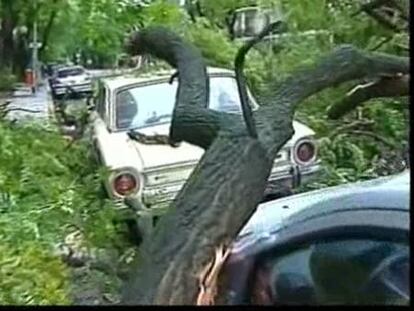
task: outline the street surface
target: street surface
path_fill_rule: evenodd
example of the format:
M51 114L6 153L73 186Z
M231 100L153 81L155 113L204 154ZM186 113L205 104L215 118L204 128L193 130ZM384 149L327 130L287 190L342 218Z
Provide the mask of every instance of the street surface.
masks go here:
M39 85L37 92L34 94L32 94L31 89L23 84L17 85L15 89L11 98L10 97L11 103L9 108L16 109L27 109L32 111L36 111L36 113L27 111L19 111L21 110L12 111L8 114L7 118L11 120L18 120L18 121L30 119L34 119L47 120L49 116L49 105L51 105L51 98L48 91L48 85L46 83Z

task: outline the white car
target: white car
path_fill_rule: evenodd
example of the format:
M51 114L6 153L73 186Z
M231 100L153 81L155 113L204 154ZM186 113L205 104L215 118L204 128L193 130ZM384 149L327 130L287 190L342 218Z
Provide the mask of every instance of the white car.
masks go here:
M120 202L127 197L135 202L138 210L145 211L151 210L151 215L155 215L170 203L182 187L204 153L203 149L185 142L176 147L165 145L143 144L131 139L127 134L130 129L147 135L168 135L176 96L177 82L168 83L173 71L158 71L136 77L120 77L103 79L98 82L98 92L91 115L92 121L92 137L93 147L100 163L109 169L110 173L105 183L106 190L110 197ZM291 140L282 149L275 160L267 188L269 195L277 195L292 189L314 177L321 169L320 162L317 157L317 148L313 130L295 120L294 125L295 133ZM240 100L234 71L218 68L207 68L210 81L210 99L209 108L223 112L241 114ZM254 109L261 109L249 91L249 101ZM119 207L125 207L122 203Z
M55 74L51 79L50 84L52 91L53 95L58 98L63 96L72 92L79 94L92 94L92 83L91 76L83 67L79 66L66 66L58 69Z

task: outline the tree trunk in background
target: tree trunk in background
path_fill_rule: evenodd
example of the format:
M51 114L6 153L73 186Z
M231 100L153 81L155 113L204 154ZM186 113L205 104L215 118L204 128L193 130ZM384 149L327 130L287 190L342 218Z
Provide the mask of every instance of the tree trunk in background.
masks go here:
M55 5L57 2L57 0L53 0L53 4L54 8L50 14L49 17L47 24L43 32L42 39L42 46L39 50L39 57L42 57L46 48L47 47L49 38L57 16L58 15L58 11Z
M11 68L13 63L14 46L13 35L13 30L15 26L15 22L13 20L12 16L6 14L1 21L0 38L0 67L4 67Z

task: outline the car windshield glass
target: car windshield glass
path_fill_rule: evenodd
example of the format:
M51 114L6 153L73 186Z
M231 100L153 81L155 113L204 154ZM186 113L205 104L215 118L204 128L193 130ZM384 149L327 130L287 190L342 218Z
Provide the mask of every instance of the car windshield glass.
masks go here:
M59 70L58 73L58 77L60 78L64 78L70 76L80 75L84 72L82 68L69 68L71 69L67 69Z
M117 93L116 98L116 125L118 129L136 129L170 122L175 102L177 87L177 83L175 80L172 85L166 82L130 88ZM210 77L210 99L209 108L218 111L229 113L241 114L241 108L237 85L235 78L231 77Z

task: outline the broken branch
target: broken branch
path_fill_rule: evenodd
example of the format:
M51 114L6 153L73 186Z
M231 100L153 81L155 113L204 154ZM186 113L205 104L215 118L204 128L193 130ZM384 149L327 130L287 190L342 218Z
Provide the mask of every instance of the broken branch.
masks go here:
M383 77L376 82L363 87L356 88L352 91L341 101L328 109L328 117L332 119L338 119L370 99L388 97L400 97L409 95L409 75L407 74L402 76Z

